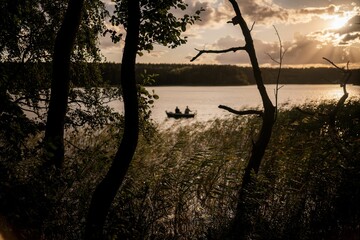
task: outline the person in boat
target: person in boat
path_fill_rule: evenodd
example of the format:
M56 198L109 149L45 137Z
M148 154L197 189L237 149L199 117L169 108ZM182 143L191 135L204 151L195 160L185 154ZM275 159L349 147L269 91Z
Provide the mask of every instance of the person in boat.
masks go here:
M181 114L181 112L179 108L177 107L179 106L176 106L175 111L175 113Z
M191 110L187 107L189 106L186 106L185 113L186 114L190 114Z

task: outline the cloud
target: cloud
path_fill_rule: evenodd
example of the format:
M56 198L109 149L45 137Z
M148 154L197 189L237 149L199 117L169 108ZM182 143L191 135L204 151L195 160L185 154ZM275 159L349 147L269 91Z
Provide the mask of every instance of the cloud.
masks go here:
M345 45L355 41L360 40L360 32L358 33L354 33L346 34L342 39L342 40L341 44Z
M360 63L360 45L346 46L333 46L331 42L324 42L310 35L295 34L293 41L287 41L282 44L287 51L284 60L284 65L316 65L325 63L322 58L326 57L337 63L343 63L349 61L352 63ZM265 42L254 38L254 44L257 54L259 64L263 64L276 66L277 64L267 55L269 54L276 59L279 53L279 48L278 43ZM215 61L219 64L230 64L245 65L250 63L247 54L243 50L235 53L231 52L223 54L219 54L214 56ZM243 40L234 38L229 35L218 40L212 47L216 49L224 49L237 46L243 46L244 44Z
M332 4L326 7L314 8L305 8L297 10L295 10L295 14L296 13L303 15L315 15L330 14L334 14L339 13L338 11L338 7L336 7L336 6Z
M348 23L344 28L335 30L324 30L307 34L295 34L293 40L289 41L283 41L283 45L287 50L284 61L285 64L292 65L296 64L311 65L325 64L322 57L327 57L337 63L345 62L360 63L360 16L358 15L351 18ZM291 23L299 23L312 21L314 17L331 20L337 17L350 16L359 11L359 7L355 4L349 5L336 5L332 4L327 6L296 9L286 9L276 4L269 0L245 0L241 2L240 7L243 14L257 23L269 25L274 22ZM254 39L254 43L256 50L259 64L276 65L268 55L277 56L279 49L278 43L270 42ZM225 54L212 55L212 58L219 64L249 64L249 60L247 54L242 51L235 53L230 52ZM225 49L238 46L244 46L244 41L229 35L221 38L207 49Z
M284 8L270 0L243 0L239 5L241 11L248 22L255 22L258 24L262 24L271 25L277 23L302 23L311 21L313 17L326 18L333 15L342 15L346 12L355 12L359 10L359 8L356 4L348 5L337 5L331 4L327 6L296 9L294 8ZM218 3L217 8L222 7L222 10L209 10L209 16L213 17L214 21L225 18L229 20L235 15L230 5L226 1L221 4ZM213 5L207 4L207 7L213 7ZM210 12L215 11L216 14L213 16L214 12Z
M189 5L185 11L176 10L179 15L188 14L190 15L195 13L198 10L203 9L206 11L202 11L200 15L201 19L201 21L199 21L195 22L196 26L202 26L206 25L211 26L216 26L220 24L224 24L227 21L232 18L233 14L232 10L229 6L222 3L221 4L219 0L207 1L201 1L185 0L184 2Z
M342 34L355 33L359 33L360 31L360 15L357 15L348 20L348 22L343 27L337 30L335 30L333 31Z
M360 15L356 15L348 20L346 24L342 27L338 29L328 29L312 33L311 34L313 37L322 41L333 42L331 43L335 46L342 45L351 45L356 43L360 43Z
M262 23L266 21L268 22L275 19L278 20L283 21L287 21L289 17L289 12L285 9L276 4L272 3L272 1L268 0L245 0L247 1L242 1L240 5L239 6L243 14L247 16L253 21L257 22L258 23Z

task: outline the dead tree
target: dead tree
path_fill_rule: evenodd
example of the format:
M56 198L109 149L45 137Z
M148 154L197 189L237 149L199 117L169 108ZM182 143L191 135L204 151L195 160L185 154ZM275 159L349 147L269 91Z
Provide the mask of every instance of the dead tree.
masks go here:
M337 102L335 106L327 113L317 112L311 112L296 108L301 112L307 115L311 115L313 116L317 115L322 117L327 124L328 128L328 132L331 139L337 149L342 156L349 161L353 158L349 150L343 145L341 140L340 140L338 132L336 128L336 118L339 112L344 106L345 102L349 95L347 91L347 84L352 76L352 72L349 68L349 61L347 64L346 68L342 68L338 66L333 62L327 58L323 57L323 59L327 61L337 69L342 72L344 77L340 80L339 84L343 91L343 94Z
M234 25L239 25L245 39L245 46L235 47L223 50L198 50L198 54L190 61L193 61L203 54L206 53L224 53L229 52L244 51L248 54L252 67L257 87L261 97L263 105L263 111L237 111L230 108L229 107L219 106L220 107L234 113L242 115L251 114L256 114L262 116L262 125L259 134L253 144L250 158L244 172L242 180L242 184L239 190L238 201L237 207L234 220L228 236L231 239L242 239L251 227L251 223L246 220L246 199L250 184L253 180L252 173L257 174L259 170L264 154L270 140L275 119L276 108L273 104L268 95L264 84L257 58L251 34L252 29L254 25L249 29L242 15L236 0L229 0L236 15L230 22Z

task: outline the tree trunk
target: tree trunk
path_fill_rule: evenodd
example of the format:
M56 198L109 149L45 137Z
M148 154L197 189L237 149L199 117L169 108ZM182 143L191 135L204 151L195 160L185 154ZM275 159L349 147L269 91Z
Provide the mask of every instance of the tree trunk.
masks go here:
M246 195L249 189L248 188L252 180L251 174L253 171L256 175L259 170L264 154L270 140L275 117L275 112L276 110L267 93L263 81L260 68L257 59L252 37L251 32L242 16L236 0L229 0L236 14L234 21L240 25L246 43L245 47L250 59L252 66L254 75L258 89L262 99L264 110L262 126L257 139L253 144L253 146L250 159L244 173L242 184L240 188L236 213L232 228L230 233L231 239L243 239L245 236L247 231L251 228L251 224L246 217Z
M45 144L45 150L48 158L57 168L61 168L64 160L64 129L66 112L67 112L69 88L70 82L70 59L74 44L77 32L79 28L81 20L81 14L84 3L84 0L69 0L68 7L61 27L56 37L53 56L53 64L51 88L51 94L47 119L44 142Z
M125 122L123 138L109 170L105 177L95 189L90 205L87 220L84 239L103 239L103 227L105 223L106 217L109 210L118 190L122 183L131 161L135 152L138 140L139 126L138 98L135 75L135 66L136 56L138 49L139 37L140 15L139 1L128 1L128 24L124 50L122 61L121 81L121 85L123 92Z

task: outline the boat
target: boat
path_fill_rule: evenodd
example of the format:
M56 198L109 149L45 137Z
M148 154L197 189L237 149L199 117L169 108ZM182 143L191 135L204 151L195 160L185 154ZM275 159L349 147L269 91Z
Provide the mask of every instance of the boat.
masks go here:
M168 118L173 118L177 119L182 118L192 118L197 114L195 113L177 113L165 111L167 115Z

